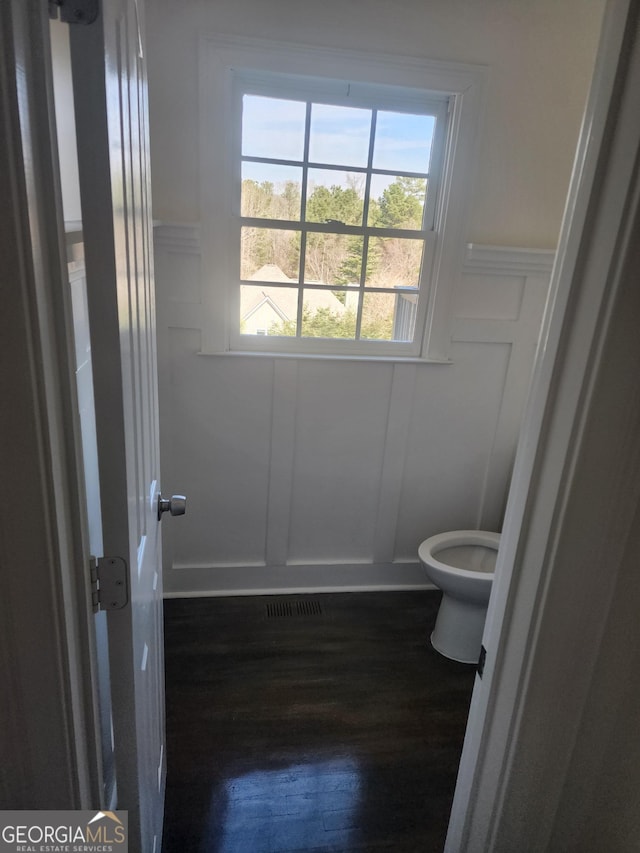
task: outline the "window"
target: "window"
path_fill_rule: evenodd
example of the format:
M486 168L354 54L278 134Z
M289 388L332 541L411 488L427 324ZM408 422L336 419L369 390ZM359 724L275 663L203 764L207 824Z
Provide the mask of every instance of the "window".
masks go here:
M428 291L434 244L433 233L448 101L444 97L405 104L396 97L384 97L384 89L369 93L364 87L348 86L348 95L339 101L328 93L324 101L275 96L272 82L268 95L254 94L255 86L242 93L240 212L240 333L245 336L266 333L247 320L260 302L267 335L303 340L311 338L413 344L421 292Z
M203 341L204 351L263 352L390 357L446 357L446 324L448 296L445 278L452 275L456 241L460 261L464 247L460 226L464 207L463 185L470 173L463 160L466 144L460 130L471 123L475 73L466 66L391 61L312 49L302 51L257 40L236 41L206 42L202 98L204 116L201 155L203 182L204 284L211 308L211 332ZM350 72L348 76L324 76L325 70Z

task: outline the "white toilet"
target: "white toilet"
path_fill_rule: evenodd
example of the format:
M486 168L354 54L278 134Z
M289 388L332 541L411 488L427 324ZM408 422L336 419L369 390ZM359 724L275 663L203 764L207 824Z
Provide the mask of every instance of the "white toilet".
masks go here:
M422 542L418 550L419 558L433 584L442 589L443 595L431 641L434 648L448 658L465 663L477 663L480 655L481 642L501 534L492 532L472 530L460 530L435 535Z

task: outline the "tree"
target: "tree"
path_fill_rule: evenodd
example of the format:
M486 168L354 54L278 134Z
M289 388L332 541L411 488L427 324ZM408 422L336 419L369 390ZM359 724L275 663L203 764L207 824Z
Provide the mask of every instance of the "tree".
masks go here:
M348 311L340 315L325 307L317 308L313 313L306 304L303 309L302 324L302 337L344 338L355 338L356 316L354 311ZM296 322L292 320L273 324L269 329L269 335L292 336L296 334Z
M306 282L313 281L335 286L360 284L364 239L361 235L308 231L306 237L305 265L304 276ZM366 279L368 287L416 286L418 279L423 248L423 240L401 237L372 237L368 243ZM300 253L300 231L262 227L244 227L242 234L241 274L243 279L250 278L262 265L274 263L291 279L297 279ZM399 176L382 191L379 199L370 198L367 223L371 227L418 229L422 228L422 213L426 187L426 179ZM326 223L332 221L361 227L363 214L363 175L349 175L346 185L316 185L308 197L306 205L306 221ZM242 214L246 217L298 221L300 217L300 190L297 182L289 181L281 184L247 179L242 183ZM345 305L345 293L337 290L335 296Z
M417 286L423 250L423 241L419 239L398 237L380 237L369 240L369 254L373 256L371 264L372 270L369 274L369 257L367 262L368 270L367 281L372 287ZM370 224L380 227L421 229L422 225L422 215L426 186L426 179L399 176L385 189L369 217Z
M243 227L242 232L241 259L241 277L246 280L262 266L269 263L277 265L287 276L297 279L299 260L299 240L296 244L297 233L287 230L253 227ZM242 200L241 208L243 216L257 218L289 220L300 220L300 191L297 182L289 181L279 185L268 181L260 183L247 178L242 184Z
M306 217L307 221L322 222L333 220L349 225L362 225L363 201L357 189L350 187L345 188L338 185L333 185L329 188L323 185L317 185L307 200Z
M369 251L376 253L376 265L375 272L368 280L369 285L373 287L394 287L398 286L413 287L417 286L419 278L424 244L420 239L385 237L371 239L369 243Z
M246 179L242 182L241 205L241 215L246 217L279 219L297 221L300 217L300 189L298 183L291 181L275 184L269 181L259 183L252 179Z
M355 310L350 309L339 315L325 307L320 307L312 313L308 306L304 306L302 321L302 337L310 337L336 339L354 339L357 319ZM361 339L390 340L393 336L393 327L395 298L394 294L380 294L384 297L388 297L384 306L380 304L365 303L361 323ZM268 334L289 337L296 335L296 320L275 322L269 329Z
M363 238L338 234L309 232L307 236L307 248L306 277L329 284L348 284L359 283L361 271ZM348 225L362 226L363 208L362 192L357 177L350 177L349 186L333 185L329 187L321 185L315 187L307 202L306 217L307 221L320 222L329 222L333 221ZM336 294L342 299L342 295Z
M426 179L405 177L400 176L383 191L379 201L379 221L375 224L385 227L398 227L418 229L422 228L422 213L426 187Z
M281 195L283 212L282 218L295 221L300 219L301 196L300 191L300 187L298 183L293 181L287 181L284 185Z

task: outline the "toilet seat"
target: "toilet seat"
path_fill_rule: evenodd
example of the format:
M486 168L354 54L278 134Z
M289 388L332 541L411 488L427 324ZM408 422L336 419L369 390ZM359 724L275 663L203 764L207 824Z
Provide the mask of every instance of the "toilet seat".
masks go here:
M443 595L431 640L433 647L446 657L463 663L477 663L480 652L481 642L494 573L495 562L500 541L500 534L494 532L473 530L460 530L435 535L422 542L418 550L419 557L429 578L435 586L442 590Z
M478 571L485 573L492 573L483 568L479 570L475 568L471 569L442 560L436 556L441 552L455 548L477 546L497 553L501 534L493 532L477 530L460 530L435 535L423 541L418 550L418 556L423 563L427 561L436 568L449 572L453 572L463 577L467 576L471 578L475 577Z

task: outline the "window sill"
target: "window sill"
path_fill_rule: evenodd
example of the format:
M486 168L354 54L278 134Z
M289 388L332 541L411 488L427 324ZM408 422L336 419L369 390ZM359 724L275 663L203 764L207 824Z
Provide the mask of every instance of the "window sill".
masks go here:
M249 350L247 351L222 351L216 352L200 351L198 355L208 357L256 357L262 359L266 358L325 361L359 361L371 363L429 364L439 364L446 365L454 363L449 359L425 358L415 356L383 355L348 354L298 353L255 351Z

